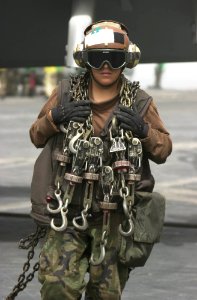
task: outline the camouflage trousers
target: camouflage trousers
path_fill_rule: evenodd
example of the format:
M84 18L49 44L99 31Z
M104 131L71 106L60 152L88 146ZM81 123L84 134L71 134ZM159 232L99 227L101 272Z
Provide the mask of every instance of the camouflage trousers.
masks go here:
M89 228L83 232L77 230L72 226L68 226L65 232L56 232L51 229L48 232L46 240L41 251L40 258L39 281L42 283L41 294L43 300L79 300L85 290L87 299L96 300L102 299L105 300L117 300L121 299L121 294L128 278L129 274L129 268L118 261L118 254L119 241L118 226L120 223L120 216L114 211L111 216L110 234L107 241L105 258L101 264L96 266L89 263L91 252L95 257L99 257L100 253L100 244L102 233L102 217L89 219ZM89 279L86 283L86 273L89 273Z

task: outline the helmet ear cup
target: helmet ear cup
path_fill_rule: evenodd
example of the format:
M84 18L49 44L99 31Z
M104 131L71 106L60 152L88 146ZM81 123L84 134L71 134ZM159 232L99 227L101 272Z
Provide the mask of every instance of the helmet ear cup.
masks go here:
M73 53L73 57L75 61L76 64L80 67L85 68L86 66L84 60L83 54L84 50L84 43L80 43L82 44L78 44L76 48Z
M139 62L140 60L141 54L140 50L136 44L134 44L130 43L128 50L128 52L126 54L126 63L125 67L130 68L130 69L135 67Z

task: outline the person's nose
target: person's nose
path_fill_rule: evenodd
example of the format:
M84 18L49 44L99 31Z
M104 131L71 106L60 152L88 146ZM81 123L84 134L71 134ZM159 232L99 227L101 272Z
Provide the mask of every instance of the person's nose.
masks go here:
M110 69L110 67L109 63L105 62L104 61L103 68L106 69Z

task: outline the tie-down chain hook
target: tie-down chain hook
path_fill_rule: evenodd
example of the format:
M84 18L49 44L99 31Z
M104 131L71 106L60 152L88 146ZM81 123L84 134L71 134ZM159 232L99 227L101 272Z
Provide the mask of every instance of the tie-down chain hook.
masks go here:
M124 231L123 228L122 224L119 225L119 230L120 234L124 236L128 236L132 235L134 226L132 218L132 214L131 207L128 206L128 203L127 198L129 194L129 191L127 187L124 188L125 191L123 193L123 189L120 189L120 196L123 197L123 207L124 213L127 219L129 226L129 227L128 231Z
M51 221L51 228L55 230L56 231L60 232L65 230L67 228L68 222L68 221L66 216L68 212L68 202L69 202L67 198L66 201L64 205L62 206L60 211L62 219L62 224L60 226L56 226L54 223L54 217Z
M47 204L47 209L50 213L55 214L60 212L63 205L63 202L61 198L61 191L60 189L56 189L54 193L58 202L58 207L55 209L50 208L50 203Z
M103 261L105 257L105 247L107 243L107 239L106 234L107 236L107 231L103 231L101 240L100 245L100 256L96 260L93 253L91 254L90 263L95 266L101 264Z
M83 231L87 229L88 227L87 217L88 213L87 210L88 212L88 205L87 203L85 210L84 208L81 212L81 216L80 216L73 218L73 221L72 222L75 228L79 229L77 230L81 230ZM78 224L77 221L77 220L81 220L82 224L83 225Z

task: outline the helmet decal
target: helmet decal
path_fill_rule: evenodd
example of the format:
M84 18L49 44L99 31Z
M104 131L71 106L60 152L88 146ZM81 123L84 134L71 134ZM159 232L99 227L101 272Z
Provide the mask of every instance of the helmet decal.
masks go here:
M110 43L114 43L114 33L112 29L110 29L106 28L106 29L99 28L97 29L95 31L95 29L86 35L84 39L85 44L85 48L92 47L90 46L102 44L108 45Z

